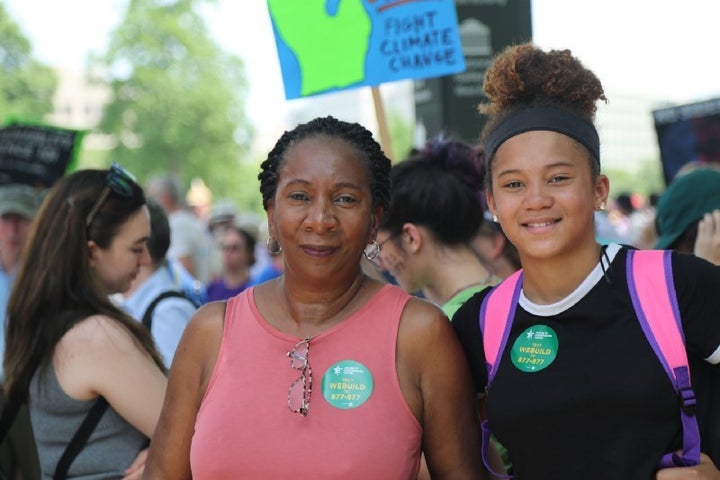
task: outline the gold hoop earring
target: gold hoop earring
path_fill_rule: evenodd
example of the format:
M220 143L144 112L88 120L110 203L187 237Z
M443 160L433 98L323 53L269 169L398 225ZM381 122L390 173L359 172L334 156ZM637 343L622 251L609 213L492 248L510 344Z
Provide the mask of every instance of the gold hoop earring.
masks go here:
M273 256L277 255L282 252L282 248L278 241L271 236L266 240L265 248L268 253Z
M363 254L366 259L370 261L374 260L379 257L381 249L380 245L375 239L370 243L370 247L369 253L367 247L363 252Z

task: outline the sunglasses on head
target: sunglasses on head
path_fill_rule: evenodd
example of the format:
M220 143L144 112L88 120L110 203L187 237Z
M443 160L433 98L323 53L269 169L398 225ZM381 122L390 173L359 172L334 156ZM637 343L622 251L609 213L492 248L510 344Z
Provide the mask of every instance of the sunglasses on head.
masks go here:
M133 186L136 182L135 177L128 171L115 162L113 162L105 178L105 185L98 198L86 218L86 228L89 227L107 198L111 191L123 197L130 198L133 193Z

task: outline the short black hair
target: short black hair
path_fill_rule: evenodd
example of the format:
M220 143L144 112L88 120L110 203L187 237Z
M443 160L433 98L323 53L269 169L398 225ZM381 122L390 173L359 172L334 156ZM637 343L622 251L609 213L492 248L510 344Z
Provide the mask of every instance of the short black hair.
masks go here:
M299 125L292 130L284 132L261 165L261 171L258 177L260 181L260 189L263 199L263 207L267 210L268 204L275 194L277 189L279 171L284 162L286 153L295 143L308 138L322 136L344 140L358 151L368 167L369 177L373 206L380 206L387 210L390 200L390 172L391 162L382 150L378 142L373 138L372 133L360 124L342 121L330 116L315 119Z
M147 248L152 261L153 265L157 265L164 261L170 244L170 228L168 218L163 208L155 200L147 199L147 205L150 215L150 220L151 232L147 242Z
M391 170L392 191L390 208L385 213L381 222L381 228L393 234L400 234L403 224L410 222L428 228L439 242L445 245L455 245L467 243L476 235L483 221L483 182L482 173L478 168L477 158L479 150L461 140L437 139L427 142L422 150L417 150L411 157L393 166Z

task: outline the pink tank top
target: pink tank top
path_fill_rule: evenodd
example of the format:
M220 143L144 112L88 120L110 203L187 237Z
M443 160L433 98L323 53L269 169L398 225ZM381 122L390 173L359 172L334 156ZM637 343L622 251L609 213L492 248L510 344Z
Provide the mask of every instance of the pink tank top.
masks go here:
M409 296L398 287L386 285L354 315L310 340L309 361L312 368L312 392L307 417L291 412L288 406L288 390L301 373L292 368L287 354L300 339L276 330L262 318L254 302L253 289L249 289L228 301L222 342L217 363L198 413L191 448L192 475L195 480L213 480L247 478L268 480L294 478L333 479L416 479L421 451L422 428L407 405L400 388L396 371L396 345L400 316Z

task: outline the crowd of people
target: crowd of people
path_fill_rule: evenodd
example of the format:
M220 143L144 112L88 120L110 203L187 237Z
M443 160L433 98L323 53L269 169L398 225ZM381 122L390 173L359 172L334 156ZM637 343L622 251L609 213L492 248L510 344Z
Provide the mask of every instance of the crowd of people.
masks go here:
M594 124L597 101L606 100L601 81L568 50L543 50L527 42L509 47L495 57L483 84L488 101L478 108L488 119L476 145L453 138L432 139L393 165L366 127L327 115L284 132L261 165L258 181L267 223L247 222L231 202L219 201L204 220L186 206L182 186L172 177L152 177L143 188L121 165L70 172L44 193L24 185L0 185L0 307L4 308L0 474L12 479L59 478L302 478L487 479L506 474L518 479L720 479L720 388L720 329L713 326L720 299L712 294L720 279L720 171L707 163L680 171L664 191L642 205L636 194L611 192L610 180L602 173L599 138ZM635 252L664 250L663 281L685 344L679 367L668 367L637 303ZM506 313L498 315L496 298L508 291ZM687 363L692 382L682 382Z

